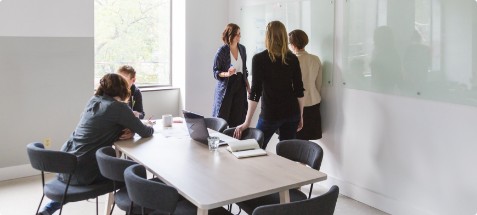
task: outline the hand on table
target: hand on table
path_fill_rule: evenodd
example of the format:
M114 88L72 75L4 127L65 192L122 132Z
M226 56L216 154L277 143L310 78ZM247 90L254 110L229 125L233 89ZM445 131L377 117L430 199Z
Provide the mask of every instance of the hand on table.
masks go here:
M127 129L123 129L123 132L119 138L119 140L125 140L130 139L134 137L135 133L129 129L125 128Z

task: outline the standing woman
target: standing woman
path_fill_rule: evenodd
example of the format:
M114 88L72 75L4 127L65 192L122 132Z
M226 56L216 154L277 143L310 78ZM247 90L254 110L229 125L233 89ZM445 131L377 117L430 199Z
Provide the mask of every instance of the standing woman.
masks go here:
M320 93L322 84L322 65L318 56L309 53L305 51L305 47L308 43L309 40L307 34L303 31L298 29L292 31L288 34L289 38L289 46L292 51L298 58L300 65L304 87L306 89L304 95L303 127L297 134L297 139L311 140L315 139L319 139L322 137L321 122L320 107L321 97Z
M251 91L248 103L248 109L245 122L236 128L234 134L234 138L240 138L244 129L249 127L258 102L262 96L261 111L257 126L264 134L264 144L261 148L265 149L273 133L278 129L280 130L279 140L295 139L297 130L301 129L303 120L302 115L304 90L298 58L287 48L288 42L286 27L280 21L272 21L267 26L266 36L265 40L266 50L255 55L252 60L252 69L253 75Z
M241 36L240 29L238 25L230 23L225 28L222 34L222 40L225 44L219 48L215 56L213 69L214 77L217 81L214 98L213 111L212 116L225 119L230 127L234 127L240 124L244 121L247 110L247 102L246 95L250 90L248 79L248 71L246 65L246 50L244 46L239 44Z

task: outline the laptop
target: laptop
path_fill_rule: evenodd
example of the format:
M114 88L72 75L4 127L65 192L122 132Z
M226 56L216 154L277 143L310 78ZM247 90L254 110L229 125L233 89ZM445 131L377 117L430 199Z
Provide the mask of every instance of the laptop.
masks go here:
M209 132L208 132L204 117L203 116L189 111L183 110L183 114L185 119L187 128L190 136L193 140L197 141L206 145L208 145L208 141L207 139L209 136ZM224 141L220 140L219 145L223 145L220 143L225 143Z

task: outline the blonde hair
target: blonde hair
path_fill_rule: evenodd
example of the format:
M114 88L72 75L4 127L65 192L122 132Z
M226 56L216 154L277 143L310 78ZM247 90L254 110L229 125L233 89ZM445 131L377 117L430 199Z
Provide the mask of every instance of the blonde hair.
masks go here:
M281 60L283 64L287 64L286 61L286 54L288 51L288 37L286 29L284 25L284 24L279 21L273 21L269 23L268 22L265 41L265 45L268 52L270 58L272 62L276 62L276 57L281 57Z

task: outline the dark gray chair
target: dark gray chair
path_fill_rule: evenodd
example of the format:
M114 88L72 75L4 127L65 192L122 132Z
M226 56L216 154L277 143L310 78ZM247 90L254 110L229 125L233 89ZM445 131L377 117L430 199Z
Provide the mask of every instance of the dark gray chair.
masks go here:
M252 215L333 215L339 193L339 188L335 185L330 188L328 192L320 196L305 200L283 204L278 204L263 206L259 207L253 211Z
M228 124L226 120L221 118L215 117L211 117L209 118L203 118L205 119L206 127L208 128L222 133L228 126Z
M99 149L96 153L96 156L100 172L105 177L113 181L114 183L114 200L113 207L110 214L113 214L114 205L116 205L122 210L128 212L130 211L131 201L129 198L124 182L124 172L126 168L137 163L133 161L125 159L117 158L115 150L111 146L107 146ZM131 211L135 214L141 213L141 207L135 207L135 210Z
M261 148L262 148L264 140L264 135L262 131L256 128L246 128L242 133L241 140L249 139L253 139L257 140L257 141ZM235 127L231 128L229 128L224 130L222 133L229 136L233 137L233 134L235 130Z
M305 140L300 140L297 139L293 140L287 140L281 141L277 144L276 149L277 154L288 159L307 165L316 170L319 170L322 162L323 156L323 151L321 147L317 144L313 142ZM253 212L255 208L264 205L276 204L280 203L279 193L273 194L237 203L240 208L249 214ZM304 193L297 189L289 189L290 197L290 201L292 202L304 200L311 197L312 190L313 188L313 184L311 184L309 193L308 197Z
M146 171L144 167L137 164L127 168L124 173L126 185L130 199L136 204L141 205L142 208L150 208L156 210L151 214L188 215L193 215L197 214L197 207L185 199L180 200L180 196L178 192L175 188L160 182L148 180L146 178ZM222 207L220 207L215 209L209 210L209 215L233 215ZM144 214L143 210L142 214Z
M74 155L66 152L46 150L43 144L38 142L36 143L31 143L27 145L27 151L31 165L34 168L41 171L43 192L41 200L36 213L38 213L39 210L45 195L50 199L64 204L69 202L73 202L96 198L96 214L98 214L98 196L114 191L113 181L106 180L88 185L70 185L71 178L74 173L77 166L77 157ZM44 172L61 173L69 175L66 183L63 182L57 179L53 179L53 180L45 184ZM63 206L62 208L61 206L59 215L61 215Z

